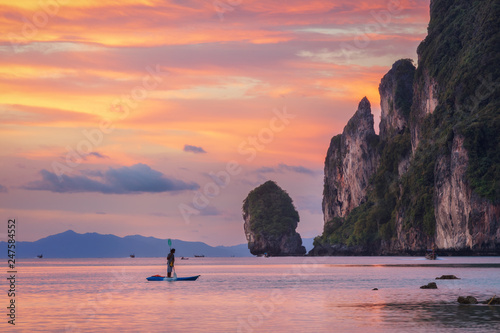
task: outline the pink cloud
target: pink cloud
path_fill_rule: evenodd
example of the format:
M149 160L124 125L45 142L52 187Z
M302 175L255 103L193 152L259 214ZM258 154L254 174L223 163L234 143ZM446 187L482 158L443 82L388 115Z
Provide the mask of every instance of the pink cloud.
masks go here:
M83 167L93 170L117 169L121 165L151 165L152 170L165 174L167 167L174 179L188 179L203 187L207 173L223 169L228 160L236 159L245 171L209 205L218 215L200 216L198 231L217 241L234 237L243 239L240 221L240 202L251 188L263 179L251 171L267 166L277 166L274 176L300 200L313 227L301 226L310 233L321 226L321 216L314 215L313 202L322 192L322 176L290 171L321 170L330 138L341 132L362 97L368 94L376 120L379 113L377 88L381 78L398 58L416 58L416 48L426 32L429 0L400 0L401 8L388 16L390 1L304 0L278 1L246 0L225 11L215 8L212 1L149 1L148 5L131 0L69 3L30 36L23 36L24 19L31 20L41 9L39 4L22 3L0 6L0 84L3 93L0 97L0 139L5 158L22 161L24 169L0 166L0 174L11 175L0 183L9 188L8 199L0 202L0 209L13 205L19 213L33 218L32 227L64 212L51 229L68 228L64 218L77 220L83 231L111 232L122 227L131 233L141 233L135 221L156 211L163 216L154 216L148 227L151 232L161 232L166 223L186 239L197 237L177 213L177 205L192 200L188 193L169 195L168 204L162 194L142 194L137 202L100 192L114 193L107 177L95 179L82 171ZM68 178L66 184L80 183L79 193L68 195L18 189L21 185L35 181L41 187L59 189L49 175L51 163L64 161L67 145L73 148L85 138L81 130L97 130L101 120L111 118L115 127L93 151L109 158L91 156L73 171L82 178ZM253 162L238 153L238 146L267 127L275 109L286 108L297 117L261 149ZM113 111L112 102L131 94L149 72L145 68L158 65L164 70L161 82L122 119ZM108 213L90 221L78 216L91 208ZM187 144L203 149L210 154L185 154L182 148ZM89 188L100 189L99 193L86 193ZM45 179L36 172L46 169ZM34 209L45 214L27 214Z

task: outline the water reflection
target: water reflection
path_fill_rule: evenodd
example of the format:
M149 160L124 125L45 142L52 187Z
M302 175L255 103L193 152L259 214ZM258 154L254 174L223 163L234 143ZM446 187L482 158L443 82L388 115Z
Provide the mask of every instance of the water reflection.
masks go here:
M500 325L500 306L463 306L456 303L457 295L473 295L481 301L500 293L498 281L500 270L490 257L479 264L488 266L469 268L470 262L451 262L454 267L432 266L401 266L402 258L319 258L307 263L303 258L229 258L190 260L177 267L177 273L184 276L201 275L199 280L192 282L146 282L146 276L165 273L164 258L154 258L83 260L58 260L26 263L20 267L19 290L19 317L21 330L84 332L107 331L145 331L242 332L279 331L300 332L364 331L375 332L400 331L452 331L457 328L472 331L494 331ZM462 280L438 281L438 290L422 290L418 287L444 274L454 274ZM354 265L345 266L348 261Z
M388 304L385 306L386 320L394 322L401 312L405 315L401 317L411 318L416 323L446 329L452 329L466 328L471 331L476 330L480 331L487 330L498 330L500 323L500 307L485 306L477 305L459 305L458 303L448 304L420 304Z

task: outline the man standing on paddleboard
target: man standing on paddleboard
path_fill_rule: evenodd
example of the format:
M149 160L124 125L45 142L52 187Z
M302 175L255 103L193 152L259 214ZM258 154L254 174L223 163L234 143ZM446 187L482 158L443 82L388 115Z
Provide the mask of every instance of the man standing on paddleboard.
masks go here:
M173 247L170 251L170 252L167 257L167 266L168 264L167 273L167 277L171 277L172 270L174 266L174 262L175 260L174 256L175 250Z

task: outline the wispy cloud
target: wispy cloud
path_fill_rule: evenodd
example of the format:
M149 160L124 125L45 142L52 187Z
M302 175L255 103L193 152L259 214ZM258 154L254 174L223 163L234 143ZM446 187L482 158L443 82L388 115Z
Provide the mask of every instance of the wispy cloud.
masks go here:
M109 157L98 152L92 152L86 155L87 156L91 156L103 159L108 158L109 158Z
M30 190L41 190L62 193L97 192L108 194L118 194L149 193L167 192L198 189L199 185L195 183L189 183L173 178L168 178L162 173L152 169L147 165L140 163L129 167L125 166L120 168L110 168L102 173L97 172L93 173L93 178L89 177L89 172L84 175L71 176L67 175L63 175L60 181L56 174L46 170L40 170L42 180L34 181L27 184L22 188Z
M222 213L220 210L213 206L207 206L207 207L200 211L200 215L205 216L215 216L222 215Z
M0 148L7 162L0 165L0 174L9 176L0 189L0 208L21 207L25 210L10 216L31 214L32 232L47 233L39 226L73 223L88 231L128 230L134 233L143 232L142 215L150 222L147 233L165 230L164 223L181 226L177 231L169 227L168 233L186 232L186 237L206 235L215 239L245 239L240 228L234 226L234 216L240 219L241 200L250 189L269 179L275 179L291 193L305 216L319 214L324 155L331 137L342 130L361 98L366 95L373 106L378 105L380 80L396 59L416 57L416 48L425 36L429 15L429 0L394 1L304 0L273 1L263 0L221 1L235 10L225 12L222 23L212 0L100 0L96 1L19 1L4 1L0 6ZM190 234L178 211L178 203L192 201L191 190L213 181L209 173L225 170L225 164L233 159L248 171L231 178L231 185L220 190L220 197L200 212L203 222ZM261 150L258 135L274 124L272 109L285 107L299 118L274 136L273 142ZM69 146L82 157L82 164L60 179L49 166L54 162L67 163ZM258 157L252 162L238 152L239 143L257 137ZM87 151L88 133L100 132L102 123L109 124L112 131L103 134L102 143ZM161 76L163 80L155 89L143 91L145 75ZM162 163L176 168L177 173L150 169ZM399 4L404 8L395 15L388 15L389 6ZM129 111L126 115L117 112L116 103L119 99ZM308 225L317 225L317 233L322 231L321 219L314 216ZM144 193L163 193L159 195L101 195L96 198L96 193L121 194ZM21 199L29 191L11 191L22 185L29 190L30 201ZM159 215L150 215L150 207L161 207ZM57 13L49 11L56 2L61 5ZM78 215L66 215L73 207L78 207ZM380 107L373 107L374 116L378 119ZM165 193L176 193L164 202ZM146 69L161 67L154 74ZM81 193L77 195L60 195L56 193ZM35 208L51 212L41 214ZM91 212L84 217L79 211ZM118 215L113 207L121 207Z
M62 124L67 127L71 125L94 122L98 121L98 117L86 113L76 112L54 108L50 108L31 106L16 104L2 104L0 106L0 120L3 124L16 125L20 124L25 125L34 125L39 126L42 124L49 124L53 125ZM12 85L22 84L22 82L15 82L11 81ZM31 80L23 81L25 83Z
M7 187L4 186L0 184L0 193L7 193L8 191Z
M319 171L317 171L307 168L303 166L292 166L285 164L282 163L275 167L262 167L256 170L257 173L280 173L291 172L305 174L310 175L314 175L318 174Z
M204 153L208 153L201 147L200 147L189 145L185 145L183 150L186 152L189 152L197 154Z

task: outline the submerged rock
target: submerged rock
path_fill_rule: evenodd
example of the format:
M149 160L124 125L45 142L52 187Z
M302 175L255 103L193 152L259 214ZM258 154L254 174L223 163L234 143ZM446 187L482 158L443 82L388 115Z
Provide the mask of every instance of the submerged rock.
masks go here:
M492 305L500 305L500 298L498 297L493 297L489 299L484 302L483 304Z
M437 284L435 282L431 282L426 285L420 287L420 289L438 289Z
M459 296L457 300L459 304L478 304L478 302L476 298L472 296L468 296L464 297L463 296Z
M436 279L461 279L459 278L454 275L443 275L440 277L436 277Z

